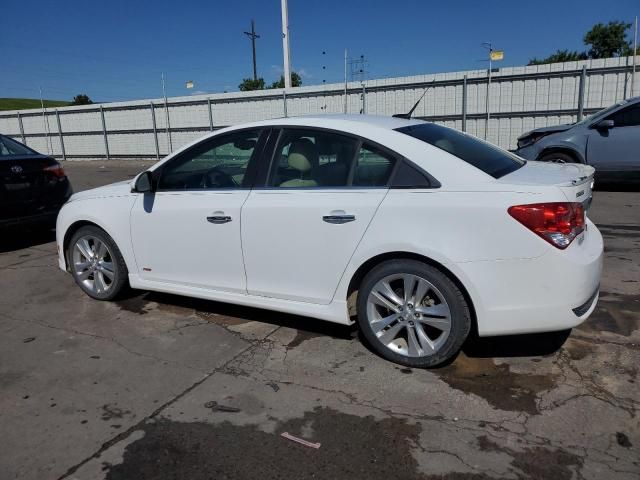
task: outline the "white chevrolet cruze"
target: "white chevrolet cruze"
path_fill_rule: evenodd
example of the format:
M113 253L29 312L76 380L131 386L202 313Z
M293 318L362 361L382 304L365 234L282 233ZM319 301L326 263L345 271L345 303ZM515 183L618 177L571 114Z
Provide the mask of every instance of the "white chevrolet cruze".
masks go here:
M359 115L342 115L268 120L219 130L172 154L132 180L74 194L56 220L60 268L71 272L80 288L97 300L112 300L127 286L281 311L349 325L356 319L365 339L382 357L409 366L430 368L456 355L472 328L481 336L564 330L583 322L596 307L604 244L598 230L584 214L590 200L594 168L577 164L546 164L524 160L472 136L438 125L417 120Z

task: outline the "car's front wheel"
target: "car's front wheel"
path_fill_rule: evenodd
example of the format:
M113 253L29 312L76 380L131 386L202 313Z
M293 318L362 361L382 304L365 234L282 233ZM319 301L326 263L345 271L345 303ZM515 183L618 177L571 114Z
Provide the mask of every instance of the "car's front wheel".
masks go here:
M376 266L365 276L358 293L358 321L362 334L374 350L384 358L406 366L427 368L442 364L456 355L469 334L471 322L469 307L461 291L449 277L436 268L416 260L391 260Z
M77 284L86 294L95 299L102 300L111 300L117 297L128 284L128 271L121 253L112 238L102 229L92 226L86 226L80 228L72 237L69 243L68 258L71 272Z

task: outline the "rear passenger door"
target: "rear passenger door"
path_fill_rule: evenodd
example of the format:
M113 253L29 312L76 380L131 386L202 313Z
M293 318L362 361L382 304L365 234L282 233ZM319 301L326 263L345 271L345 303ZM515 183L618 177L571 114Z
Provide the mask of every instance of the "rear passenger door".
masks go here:
M242 241L249 294L321 304L330 303L345 268L387 191L387 185L396 161L394 156L356 138L326 130L304 129L282 129L274 149L270 168L264 172L264 187L252 190L242 210Z

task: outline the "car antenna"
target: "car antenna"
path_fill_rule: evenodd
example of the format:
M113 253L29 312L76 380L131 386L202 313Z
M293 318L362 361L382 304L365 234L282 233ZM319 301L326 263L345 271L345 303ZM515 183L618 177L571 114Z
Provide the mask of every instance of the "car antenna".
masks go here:
M427 91L434 86L435 82L435 77L432 83L432 84L427 86L420 97L410 110L408 113L404 113L396 114L392 115L393 118L411 119L411 117L413 113L424 97Z

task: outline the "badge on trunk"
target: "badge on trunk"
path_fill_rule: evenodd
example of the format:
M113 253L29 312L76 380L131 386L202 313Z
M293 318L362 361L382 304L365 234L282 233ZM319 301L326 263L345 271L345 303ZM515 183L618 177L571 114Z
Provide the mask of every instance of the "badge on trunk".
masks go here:
M12 173L19 174L23 172L23 168L19 165L15 165L10 167L10 170Z

